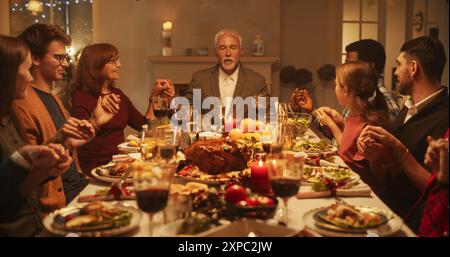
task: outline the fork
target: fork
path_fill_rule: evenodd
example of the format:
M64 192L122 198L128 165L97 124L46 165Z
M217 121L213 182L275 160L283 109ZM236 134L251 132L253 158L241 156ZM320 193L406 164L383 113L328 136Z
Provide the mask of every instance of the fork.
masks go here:
M132 169L129 166L125 171L120 180L118 184L119 190L122 186L124 182L125 183L126 180L129 175L130 174Z

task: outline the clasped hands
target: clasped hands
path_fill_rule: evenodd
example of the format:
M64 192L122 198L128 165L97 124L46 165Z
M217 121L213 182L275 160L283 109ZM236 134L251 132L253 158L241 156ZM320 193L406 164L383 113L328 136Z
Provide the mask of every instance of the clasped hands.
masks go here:
M312 112L313 108L313 102L306 89L304 89L296 88L292 94L291 95L290 100L290 104L291 108L295 111L300 111L300 108L305 110L305 111L309 113Z
M167 79L157 79L153 87L150 98L158 96L161 97L166 98L170 100L174 97L175 93L175 89L174 85L171 80ZM113 93L102 96L101 105L107 112L111 114L115 114L119 112L121 99L120 100L120 95L114 94Z
M39 181L43 181L50 177L56 177L68 170L73 160L72 159L68 150L61 145L51 143L47 145L26 145L20 148L18 151L23 158L31 165L31 171L34 176L38 177Z

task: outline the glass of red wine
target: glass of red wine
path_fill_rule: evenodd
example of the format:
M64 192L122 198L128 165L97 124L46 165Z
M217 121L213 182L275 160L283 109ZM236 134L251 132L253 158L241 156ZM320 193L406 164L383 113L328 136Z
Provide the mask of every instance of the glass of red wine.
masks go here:
M169 102L166 98L160 97L152 97L152 102L153 112L156 118L157 117L159 119L163 119L166 117L167 117L171 116L172 112L172 111L169 107Z
M298 192L300 188L301 178L303 167L302 161L289 155L278 158L270 158L266 161L266 165L268 169L269 173L269 177L271 184L272 191L274 192L275 196L279 197L283 200L284 204L284 208L280 210L278 217L280 222L287 224L288 220L288 201L290 197L295 196Z
M145 161L132 164L133 172L134 187L137 203L139 208L148 214L149 220L149 235L153 236L153 217L155 213L163 210L166 206L168 201L170 186L175 169L175 165L171 163L160 163L148 161Z

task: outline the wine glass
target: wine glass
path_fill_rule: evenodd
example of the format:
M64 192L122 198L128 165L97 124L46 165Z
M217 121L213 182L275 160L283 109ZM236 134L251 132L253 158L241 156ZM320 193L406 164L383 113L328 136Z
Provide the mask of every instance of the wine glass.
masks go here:
M164 127L160 127L156 129L155 137L158 144L158 159L163 159L167 163L172 160L176 153L177 147L181 143L180 141L182 138L182 134L180 135L181 130L175 127L173 129Z
M293 125L288 122L283 122L285 123L280 123L278 129L278 134L276 139L276 143L277 145L281 145L283 150L289 151L292 149L295 139L295 129Z
M271 153L272 144L274 143L272 139L272 135L269 133L261 133L261 141L263 148L263 149L266 154L267 155Z
M287 121L288 117L289 110L288 103L278 103L277 113L278 117L278 121L281 123L285 123Z
M149 160L155 157L157 145L157 141L153 138L145 138L145 139L141 141L140 147L141 157L144 160Z
M151 237L153 234L153 218L154 214L164 209L167 204L169 194L170 186L175 169L175 165L171 163L161 163L146 161L141 161L132 163L134 188L137 202L139 208L148 214L149 220L149 233Z
M168 116L170 111L169 107L169 103L167 99L162 97L158 97L160 96L156 97L152 97L152 102L153 112L155 116L159 119L163 119L167 116Z
M300 186L303 167L303 159L296 158L292 155L288 155L284 157L268 159L266 163L269 173L269 178L271 182L271 188L275 195L283 200L284 207L279 214L280 220L282 223L287 224L288 220L288 201L290 197L294 196L298 193Z

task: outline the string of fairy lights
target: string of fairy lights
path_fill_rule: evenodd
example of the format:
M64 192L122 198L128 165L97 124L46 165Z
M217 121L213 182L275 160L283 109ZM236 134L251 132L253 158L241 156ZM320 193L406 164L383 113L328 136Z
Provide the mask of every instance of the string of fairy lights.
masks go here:
M66 7L72 5L83 4L87 3L92 4L94 0L55 0L51 1L47 0L46 1L42 0L32 0L28 1L20 0L10 1L10 12L15 13L22 15L22 13L26 15L27 14L31 14L34 18L35 23L41 22L45 22L47 18L48 20L49 11L51 8L55 11L60 12L65 12Z
M53 2L53 6L55 10L62 11L64 10L65 6L70 5L86 3L91 3L92 5L93 0L66 0L62 1L35 1L40 5L43 7L48 7L48 8L52 7L52 3L50 2ZM15 1L15 3L11 3L10 6L10 11L13 12L29 12L28 8L29 6L29 2L27 1ZM42 14L42 18L45 18L45 14Z
M33 18L35 23L45 23L49 22L50 16L56 15L59 12L65 13L70 6L74 7L78 5L85 4L92 4L94 0L15 0L10 2L10 13L13 14L22 16L23 15L31 15ZM69 62L73 64L73 59L75 56L78 46L73 45L66 50L71 58ZM68 26L67 21L66 22L66 26ZM69 33L68 31L65 32Z

